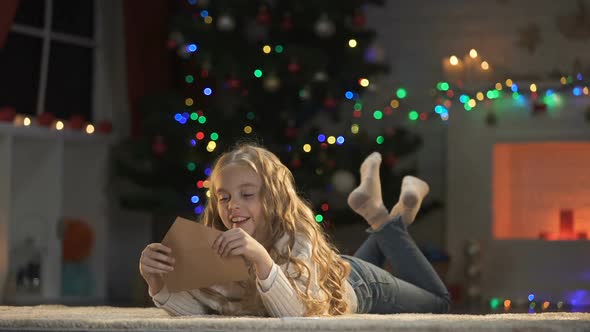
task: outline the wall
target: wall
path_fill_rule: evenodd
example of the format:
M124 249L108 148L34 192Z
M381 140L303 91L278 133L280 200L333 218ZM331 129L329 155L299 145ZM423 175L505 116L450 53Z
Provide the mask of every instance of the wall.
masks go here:
M576 11L577 1L458 1L429 1L388 1L385 8L369 11L369 23L379 29L379 44L384 50L386 58L393 68L391 75L380 80L382 93L376 93L375 100L382 100L391 94L392 88L401 84L409 89L409 101L418 110L431 110L434 105L430 90L443 76L441 60L453 54L461 57L473 47L490 63L498 77L508 78L526 74L544 75L555 69L567 73L571 72L576 58L580 59L583 67L590 67L590 38L583 41L570 41L560 34L555 23L559 16ZM425 145L419 156L421 175L430 181L434 196L445 198L446 206L444 215L431 216L411 229L417 241L440 243L450 252L453 263L449 279L450 283L459 282L463 279L463 246L466 239L490 240L491 223L491 147L494 141L565 139L588 139L589 126L582 118L588 104L574 102L567 99L557 113L534 118L529 115L530 105L506 105L501 108L517 110L513 118L499 114L496 128L485 126L484 112L468 113L460 109L452 109L448 123L433 121L414 124L415 130L424 135ZM508 296L525 292L521 286L528 281L539 287L548 282L559 290L558 282L539 277L532 281L530 276L568 266L564 273L555 276L562 282L568 280L577 285L588 283L580 279L572 281L571 267L575 264L574 252L588 246L583 243L552 244L551 249L540 243L494 243L489 243L487 252L502 251L504 256L488 256L490 270L517 269L509 278L492 273L484 281L490 294L496 294L505 288ZM540 40L534 53L517 46L521 36L519 30L534 22L539 26ZM555 258L560 254L563 260L540 266L538 257ZM524 253L516 258L506 260L516 252ZM445 235L441 241L436 235L442 231ZM511 264L501 265L502 260Z

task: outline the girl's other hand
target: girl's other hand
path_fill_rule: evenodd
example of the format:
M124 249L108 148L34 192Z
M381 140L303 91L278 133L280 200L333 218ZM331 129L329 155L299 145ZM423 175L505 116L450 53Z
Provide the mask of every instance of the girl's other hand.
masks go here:
M151 243L143 250L140 258L139 267L141 275L145 278L148 278L157 276L161 277L162 274L165 274L174 270L175 259L171 256L172 250L168 247L165 246L160 243Z

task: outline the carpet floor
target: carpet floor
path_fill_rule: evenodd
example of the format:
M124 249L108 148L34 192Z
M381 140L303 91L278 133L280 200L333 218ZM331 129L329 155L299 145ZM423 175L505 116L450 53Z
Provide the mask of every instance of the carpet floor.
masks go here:
M445 315L423 314L370 315L353 315L325 318L269 318L209 316L171 317L162 310L155 308L123 308L102 306L94 307L70 307L58 305L43 305L26 307L0 306L0 331L151 331L270 331L447 331L590 331L590 313L564 313L465 315L449 314Z

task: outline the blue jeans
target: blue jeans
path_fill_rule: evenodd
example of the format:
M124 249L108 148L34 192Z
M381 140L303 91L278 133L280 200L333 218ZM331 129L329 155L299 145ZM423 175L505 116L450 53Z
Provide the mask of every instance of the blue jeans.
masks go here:
M352 286L358 299L357 313L389 314L394 313L447 313L450 308L450 297L448 291L436 272L417 246L407 231L406 226L400 217L394 217L378 230L367 230L371 234L353 256L341 255L351 264L351 272L348 279ZM396 272L396 277L381 268L386 258Z

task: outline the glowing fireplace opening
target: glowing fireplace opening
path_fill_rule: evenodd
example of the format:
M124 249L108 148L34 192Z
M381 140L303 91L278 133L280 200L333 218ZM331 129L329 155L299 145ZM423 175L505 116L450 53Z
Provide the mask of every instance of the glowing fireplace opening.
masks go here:
M541 143L505 143L495 144L493 150L493 181L492 185L493 213L493 234L496 239L519 239L568 240L587 240L590 235L590 142L545 142Z

